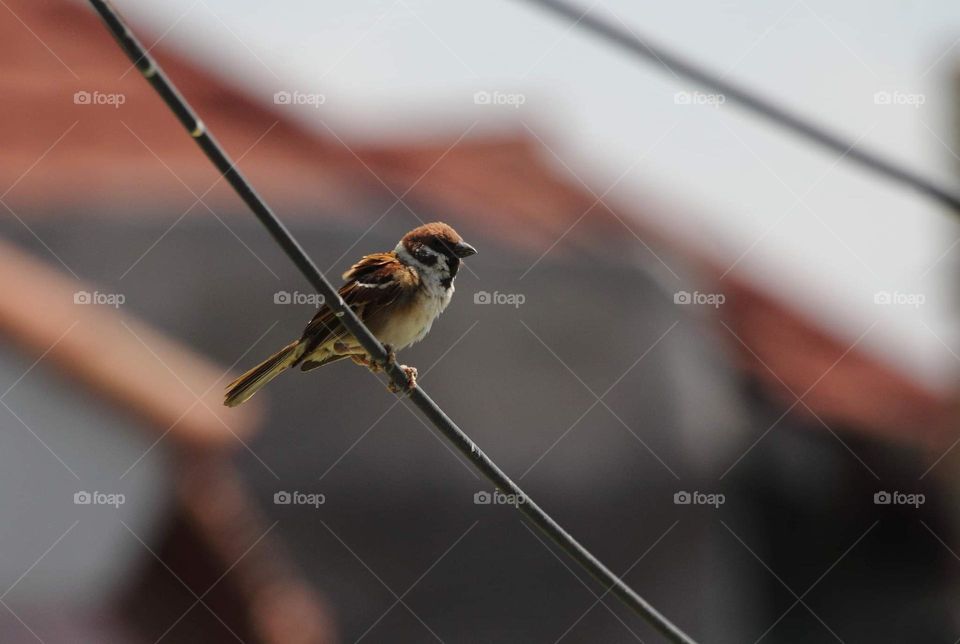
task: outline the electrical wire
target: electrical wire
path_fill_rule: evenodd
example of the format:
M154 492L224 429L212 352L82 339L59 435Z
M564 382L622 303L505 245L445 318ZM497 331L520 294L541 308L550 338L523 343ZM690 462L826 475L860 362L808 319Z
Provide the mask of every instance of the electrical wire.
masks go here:
M155 61L109 3L104 0L89 0L128 57L159 94L200 147L312 285L373 360L383 366L393 383L403 391L407 389L407 376L397 364L389 360L385 348L344 301L290 232L255 191ZM693 640L660 613L569 534L492 461L420 387L416 386L407 394L422 414L485 476L501 491L524 501L516 506L520 512L611 592L642 617L669 640L682 644L696 644Z
M911 188L960 213L960 194L945 187L919 173L875 152L866 150L856 142L831 132L819 125L778 105L766 98L709 72L703 67L659 45L627 28L593 15L590 9L582 9L564 0L522 0L573 22L573 27L585 30L656 66L687 78L766 119L812 142L842 155L843 160L854 162L882 177Z

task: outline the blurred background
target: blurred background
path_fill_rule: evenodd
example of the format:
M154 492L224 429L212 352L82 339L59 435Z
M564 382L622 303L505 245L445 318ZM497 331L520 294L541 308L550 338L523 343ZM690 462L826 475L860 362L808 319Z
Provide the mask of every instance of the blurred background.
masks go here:
M432 396L487 453L570 532L698 642L957 642L959 550L956 468L960 466L956 287L960 232L951 213L757 120L665 68L644 67L525 2L455 3L415 0L303 3L212 0L116 0L120 10L245 174L332 278L365 253L386 250L419 223L444 219L480 250L457 279L457 295L426 341L402 353ZM72 0L3 0L1 14L0 232L0 641L61 643L612 642L657 641L659 637L534 530L403 400L392 396L365 370L343 363L310 374L288 373L243 408L221 407L223 385L298 335L317 307L307 284L203 156L84 2ZM948 2L655 3L602 0L581 6L662 44L946 185L956 185L960 144L960 9Z

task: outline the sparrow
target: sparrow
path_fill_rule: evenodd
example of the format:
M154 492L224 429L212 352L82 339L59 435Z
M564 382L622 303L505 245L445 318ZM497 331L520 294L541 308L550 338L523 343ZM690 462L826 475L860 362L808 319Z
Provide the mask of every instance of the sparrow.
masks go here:
M420 340L429 332L434 321L448 305L454 292L454 281L463 259L478 253L453 228L441 221L417 227L406 234L392 251L366 255L342 275L345 283L337 292L386 348L391 362L395 360L395 352ZM229 407L239 406L286 369L298 366L305 372L349 357L356 363L376 371L380 369L329 307L324 307L312 318L299 339L289 344L227 385L224 404ZM416 385L416 369L401 365L407 376L409 390Z

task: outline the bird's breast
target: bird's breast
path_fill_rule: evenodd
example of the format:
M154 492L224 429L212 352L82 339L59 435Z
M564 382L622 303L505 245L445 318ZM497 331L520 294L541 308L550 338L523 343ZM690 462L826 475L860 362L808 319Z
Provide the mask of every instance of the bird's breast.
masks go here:
M410 300L408 304L399 307L390 317L389 321L382 325L376 334L381 341L392 346L396 349L400 349L410 345L422 339L429 331L434 321L443 311L450 302L453 292L453 286L448 289L435 289L421 288Z

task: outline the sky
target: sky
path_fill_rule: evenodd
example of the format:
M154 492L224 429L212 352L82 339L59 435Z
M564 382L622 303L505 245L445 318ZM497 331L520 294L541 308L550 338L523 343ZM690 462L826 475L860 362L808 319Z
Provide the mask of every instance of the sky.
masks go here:
M548 159L560 171L619 202L667 204L659 224L711 252L733 275L749 279L828 325L849 344L856 343L937 387L952 384L960 362L953 287L960 250L960 229L941 207L910 191L889 184L752 116L659 66L643 65L522 0L459 2L436 0L362 0L314 2L233 0L116 0L115 6L165 44L184 50L271 104L276 91L302 97L289 113L320 132L365 140L413 140L439 132L454 139L473 125L472 135L503 128L525 130L548 146ZM960 3L948 2L786 0L687 1L577 0L584 10L609 19L857 142L954 187L960 151L952 104L960 64ZM674 269L647 255L644 262L671 289Z

